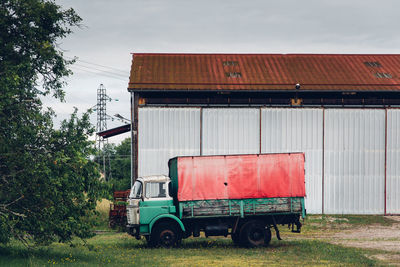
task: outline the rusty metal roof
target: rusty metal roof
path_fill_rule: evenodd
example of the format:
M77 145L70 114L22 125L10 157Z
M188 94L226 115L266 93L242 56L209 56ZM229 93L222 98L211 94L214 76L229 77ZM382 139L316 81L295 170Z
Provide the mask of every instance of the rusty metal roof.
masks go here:
M295 84L300 83L300 91L400 91L400 55L356 54L153 54L142 53L133 55L129 86L128 91L180 91L184 90L199 91L261 91L266 90L270 91L295 90Z

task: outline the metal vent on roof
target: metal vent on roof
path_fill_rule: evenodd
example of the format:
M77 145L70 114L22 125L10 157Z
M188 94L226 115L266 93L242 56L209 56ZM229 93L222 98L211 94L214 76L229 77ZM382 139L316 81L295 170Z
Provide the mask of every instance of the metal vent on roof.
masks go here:
M392 78L392 75L388 73L382 73L378 72L374 74L376 76L374 77L381 78L388 78L388 79Z
M223 66L238 66L238 64L239 66L238 61L223 61Z
M363 63L368 67L380 67L382 66L379 62L375 61L368 61Z
M242 77L242 74L239 72L226 72L226 76L230 78L238 78Z

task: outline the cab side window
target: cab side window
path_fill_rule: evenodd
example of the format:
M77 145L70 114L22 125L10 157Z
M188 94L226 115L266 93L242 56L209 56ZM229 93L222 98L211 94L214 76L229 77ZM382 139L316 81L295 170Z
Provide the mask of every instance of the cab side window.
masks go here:
M168 192L168 188L166 183L164 182L150 182L146 183L145 193L145 197L148 198L161 198L169 196L167 190Z

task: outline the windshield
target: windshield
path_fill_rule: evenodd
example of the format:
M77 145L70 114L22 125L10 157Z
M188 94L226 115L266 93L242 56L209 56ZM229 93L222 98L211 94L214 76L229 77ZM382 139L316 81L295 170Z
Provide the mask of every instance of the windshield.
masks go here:
M129 197L132 198L140 198L142 195L142 183L139 181L135 181L134 185L133 186Z

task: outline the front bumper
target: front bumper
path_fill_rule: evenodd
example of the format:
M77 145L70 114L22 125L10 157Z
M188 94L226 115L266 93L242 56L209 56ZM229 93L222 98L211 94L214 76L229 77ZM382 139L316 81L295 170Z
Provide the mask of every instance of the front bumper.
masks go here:
M135 236L138 234L139 234L139 225L137 224L128 224L126 227L126 229L128 233L129 234Z
M140 235L139 226L140 225L128 224L126 227L128 234L132 235L133 236L137 239L140 239Z

